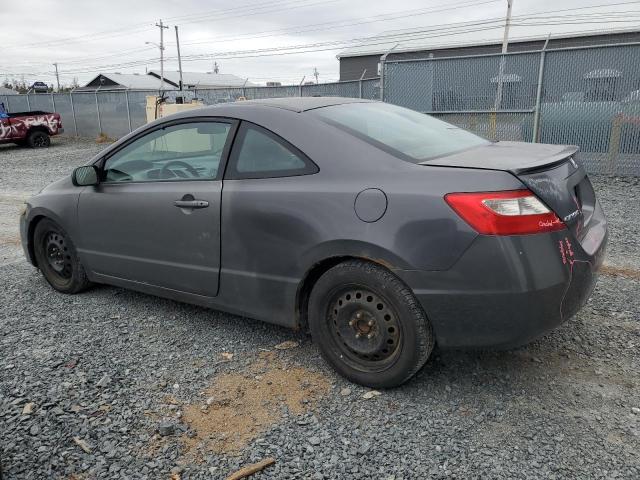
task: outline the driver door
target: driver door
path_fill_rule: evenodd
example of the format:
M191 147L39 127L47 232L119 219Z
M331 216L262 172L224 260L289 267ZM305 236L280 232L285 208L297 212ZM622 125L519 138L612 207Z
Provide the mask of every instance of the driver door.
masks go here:
M96 187L87 187L79 194L78 217L81 235L78 250L86 268L107 282L138 284L208 297L217 296L220 265L220 208L223 169L237 123L230 120L191 119L161 125L126 144L103 160L101 182Z

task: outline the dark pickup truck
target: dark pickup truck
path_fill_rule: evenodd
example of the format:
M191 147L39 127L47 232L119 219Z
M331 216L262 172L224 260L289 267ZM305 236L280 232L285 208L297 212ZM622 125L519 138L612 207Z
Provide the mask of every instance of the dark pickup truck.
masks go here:
M35 148L46 147L50 146L50 136L63 133L62 124L60 114L41 111L32 111L28 112L6 113L0 113L0 144L7 143L13 143Z

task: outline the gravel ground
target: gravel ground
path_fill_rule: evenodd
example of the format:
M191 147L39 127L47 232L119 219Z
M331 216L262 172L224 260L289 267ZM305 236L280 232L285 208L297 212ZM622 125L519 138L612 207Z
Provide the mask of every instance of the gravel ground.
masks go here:
M48 149L40 151L24 148L11 144L0 145L0 264L6 263L21 257L21 251L19 243L19 227L17 218L24 200L55 180L69 174L73 167L81 165L105 147L87 140L81 141L62 136L52 138L52 146Z
M0 146L0 254L0 456L6 479L170 478L175 479L223 478L240 467L272 456L275 462L253 478L378 478L387 479L450 478L640 478L640 247L639 180L594 178L594 183L611 223L611 240L605 270L588 305L571 321L528 347L506 352L437 351L417 377L401 388L376 393L351 384L332 373L306 335L242 318L111 287L98 287L78 296L57 295L19 255L15 222L21 199L82 162L102 147L57 137L51 149L37 151Z

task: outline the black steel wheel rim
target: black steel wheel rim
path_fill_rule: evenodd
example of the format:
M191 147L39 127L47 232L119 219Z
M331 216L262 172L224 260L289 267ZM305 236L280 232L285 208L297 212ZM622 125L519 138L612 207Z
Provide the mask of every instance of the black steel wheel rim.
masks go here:
M54 274L65 280L70 279L72 275L72 266L71 257L64 236L57 232L48 232L44 239L44 252L47 264Z
M402 336L402 330L398 315L392 305L386 299L367 288L355 285L339 289L331 295L327 315L331 335L336 346L343 358L354 367L363 370L372 372L386 369L395 362L401 350Z
M46 137L43 135L36 135L33 141L34 146L37 147L44 147L46 144Z

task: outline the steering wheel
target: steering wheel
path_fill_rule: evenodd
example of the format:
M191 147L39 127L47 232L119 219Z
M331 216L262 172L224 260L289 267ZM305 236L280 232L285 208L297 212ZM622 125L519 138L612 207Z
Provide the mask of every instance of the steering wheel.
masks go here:
M189 172L194 178L198 178L200 176L197 170L192 166L187 163L182 161L177 160L169 162L163 166L161 170L161 175L164 177L166 173L170 173L173 177L180 177L177 173L171 170L170 166L177 166L183 168Z

